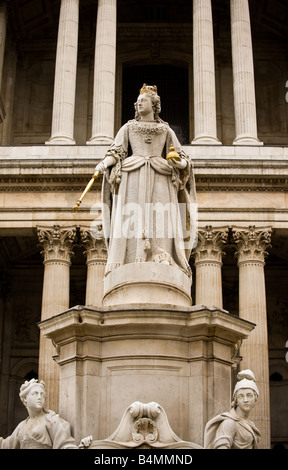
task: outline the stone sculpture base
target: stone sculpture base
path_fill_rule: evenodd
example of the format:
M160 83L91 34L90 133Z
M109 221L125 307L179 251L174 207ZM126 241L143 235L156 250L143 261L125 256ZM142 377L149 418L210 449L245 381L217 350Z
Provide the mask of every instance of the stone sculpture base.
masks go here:
M191 279L182 271L178 267L169 265L150 262L136 263L121 266L115 269L104 278L104 291L103 306L115 306L125 304L143 303L148 304L152 303L156 304L163 303L163 298L167 304L182 306L191 306L192 302L191 295Z
M202 306L184 307L172 307L168 305L146 305L137 304L97 308L78 306L40 323L41 332L53 341L59 354L57 360L60 370L59 413L71 423L76 440L80 440L83 436L92 434L94 440L105 440L117 429L124 412L131 403L138 401L145 403L156 402L166 411L171 427L180 440L203 445L204 426L210 418L230 407L231 391L231 370L234 364L234 355L238 342L246 338L254 327L251 323L235 317L224 310Z
M152 402L145 404L138 402L134 402L128 407L123 416L119 425L113 434L104 440L93 441L89 447L93 449L198 449L203 447L191 442L184 441L177 436L171 428L165 411L157 402Z

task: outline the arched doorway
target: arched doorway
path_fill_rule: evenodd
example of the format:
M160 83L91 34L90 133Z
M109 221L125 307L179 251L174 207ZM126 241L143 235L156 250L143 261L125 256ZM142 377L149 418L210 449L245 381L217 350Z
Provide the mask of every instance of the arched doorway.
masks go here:
M189 109L188 76L188 68L165 64L161 65L128 66L123 68L122 85L122 124L123 124L134 117L134 102L135 102L143 83L157 85L158 92L161 98L161 113L160 117L170 125L175 132L181 144L189 144Z

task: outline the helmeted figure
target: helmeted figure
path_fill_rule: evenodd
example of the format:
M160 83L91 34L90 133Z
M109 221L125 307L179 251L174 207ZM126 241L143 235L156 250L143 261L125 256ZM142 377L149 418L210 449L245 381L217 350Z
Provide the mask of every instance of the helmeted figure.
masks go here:
M242 370L237 376L238 381L234 387L232 407L229 412L225 412L218 415L209 421L206 425L204 433L204 447L208 449L254 449L258 448L260 437L260 432L252 421L248 418L251 410L254 406L259 395L259 391L255 381L254 373L249 370Z

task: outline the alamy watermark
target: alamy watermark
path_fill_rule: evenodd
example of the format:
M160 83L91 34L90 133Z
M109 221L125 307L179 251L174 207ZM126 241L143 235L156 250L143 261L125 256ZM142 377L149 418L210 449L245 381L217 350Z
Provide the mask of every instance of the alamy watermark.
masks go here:
M197 245L198 223L198 203L192 203L188 204L184 203L172 203L170 202L163 204L159 202L153 203L122 203L121 196L117 196L114 200L112 211L110 207L104 203L92 206L91 212L95 217L90 227L91 234L96 238L100 237L99 226L100 220L105 230L104 236L109 239L112 234L113 238L130 239L134 238L139 239L172 239L177 239L177 241L183 249L192 248Z
M288 352L287 350L285 357L287 364L288 362ZM285 346L287 349L288 347L288 341L287 339Z
M287 90L285 97L287 104L288 102L288 92ZM287 89L288 87L288 81L287 79L285 86Z

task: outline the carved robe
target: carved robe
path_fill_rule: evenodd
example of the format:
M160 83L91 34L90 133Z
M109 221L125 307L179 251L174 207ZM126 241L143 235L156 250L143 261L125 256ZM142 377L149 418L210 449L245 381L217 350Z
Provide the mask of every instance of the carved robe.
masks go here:
M76 449L78 448L74 439L71 434L71 429L70 424L54 412L49 410L42 416L35 421L31 427L31 420L29 417L18 425L10 436L9 435L6 439L0 438L0 449Z
M187 156L181 148L180 144L173 130L165 122L148 122L138 121L134 119L125 124L119 131L107 154L115 157L116 163L113 167L107 170L103 182L102 191L104 235L107 242L108 256L106 274L116 267L129 263L142 262L165 262L171 265L176 265L190 277L191 273L188 261L196 236L191 231L191 206L195 209L196 195L192 165ZM187 162L186 170L178 170L167 162L166 156L172 143L175 149Z
M238 414L233 407L230 412L226 412L216 416L208 422L205 428L204 447L208 449L226 448L229 449L257 449L260 438L260 432L251 420L242 418Z

